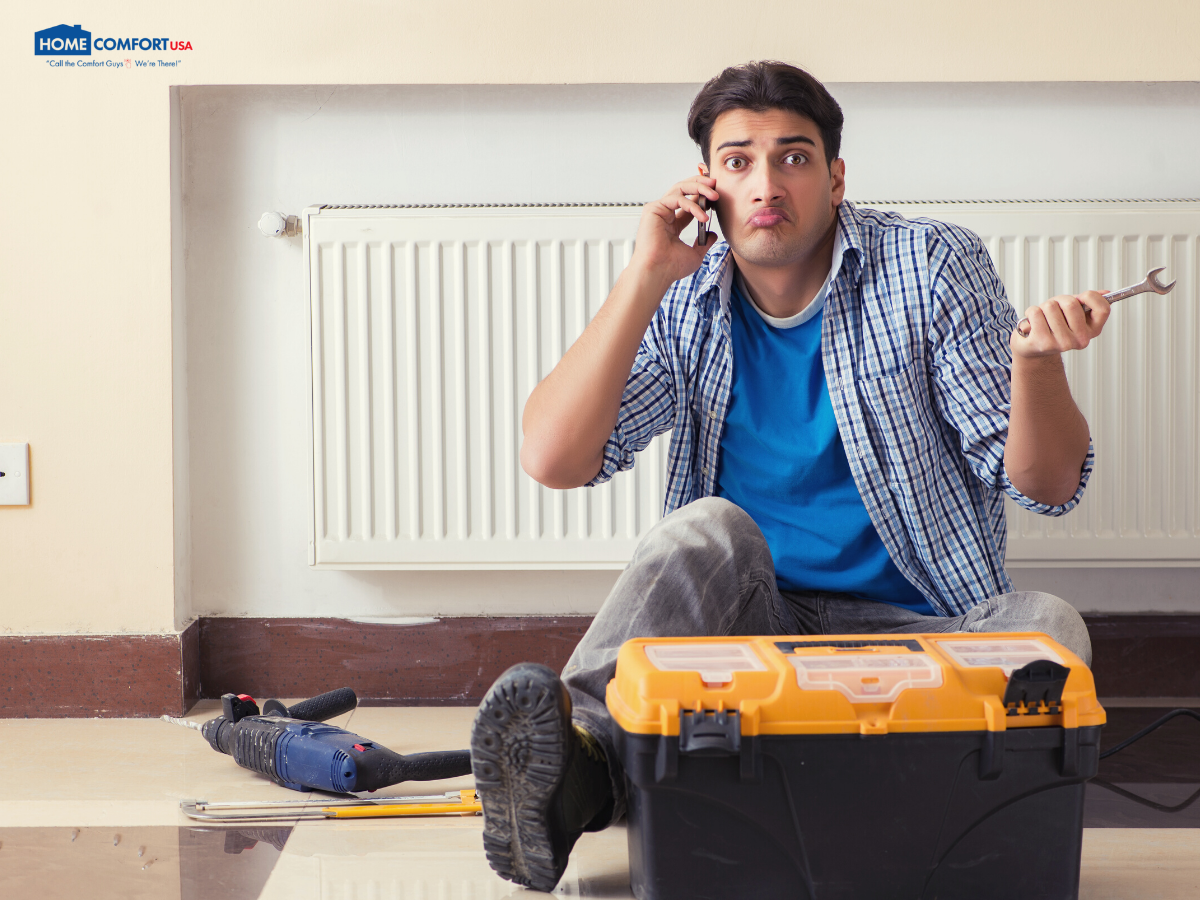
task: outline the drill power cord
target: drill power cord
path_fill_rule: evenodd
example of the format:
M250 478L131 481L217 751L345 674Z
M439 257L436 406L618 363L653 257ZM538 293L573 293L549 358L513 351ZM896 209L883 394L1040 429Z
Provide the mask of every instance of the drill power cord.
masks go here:
M1136 803L1164 813L1176 813L1187 809L1200 799L1200 788L1180 803L1173 806L1162 804L1124 789L1115 784L1100 778L1092 778L1091 783L1104 788ZM1188 716L1200 722L1200 713L1190 708L1177 708L1167 713L1122 742L1100 754L1099 759L1104 759L1123 750L1178 716Z
M1176 813L1187 809L1200 799L1200 788L1180 803L1173 806L1160 803L1127 790L1115 784L1099 778L1093 778L1089 783L1099 786L1139 804L1164 813Z
M1154 722L1115 746L1101 753L1098 759L1102 760L1119 752L1152 732L1170 720L1179 716L1189 716L1200 722L1200 712L1186 708L1178 708L1167 713Z

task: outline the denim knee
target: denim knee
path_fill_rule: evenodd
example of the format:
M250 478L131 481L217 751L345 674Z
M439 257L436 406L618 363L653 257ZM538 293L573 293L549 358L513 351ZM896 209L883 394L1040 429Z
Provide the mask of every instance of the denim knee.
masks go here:
M1080 657L1086 665L1091 666L1092 658L1092 651L1089 634L1086 625L1078 611L1066 601L1050 593L1038 592L1037 606L1041 611L1040 619L1046 626L1040 629Z
M657 524L646 537L684 545L696 543L699 537L702 544L716 543L739 555L743 552L759 552L766 547L765 539L750 515L730 501L717 497L706 497L694 501L674 511Z
M663 520L663 525L675 522L693 522L702 521L710 523L712 527L736 532L748 524L753 525L753 521L747 513L729 500L714 495L695 500L677 509Z
M1077 610L1063 599L1048 593L1036 591L1021 591L1000 595L989 600L997 609L990 618L1006 630L1022 630L1043 632L1076 654L1086 665L1091 666L1092 654L1090 639L1086 625Z

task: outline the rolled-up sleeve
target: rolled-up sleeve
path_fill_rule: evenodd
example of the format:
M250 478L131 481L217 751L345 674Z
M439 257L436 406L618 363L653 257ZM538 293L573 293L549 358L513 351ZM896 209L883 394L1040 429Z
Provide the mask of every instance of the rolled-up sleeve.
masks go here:
M675 407L673 385L670 371L664 364L658 350L655 323L648 332L640 347L624 390L617 422L605 446L603 464L598 474L587 486L597 485L608 481L617 472L631 469L634 465L636 453L645 448L656 435L669 430L674 426Z
M1071 511L1081 500L1093 469L1094 459L1094 448L1089 437L1089 449L1082 468L1078 487L1071 499L1061 505L1048 505L1031 499L1014 486L1002 468L1000 478L1000 487L1024 509L1043 515L1058 516Z
M958 433L961 449L973 473L991 489L1003 491L1023 509L1052 517L1070 512L1080 501L1093 468L1094 452L1091 441L1074 496L1064 504L1050 505L1033 500L1014 486L1004 470L1004 452L1011 410L1011 351L1008 341L1018 319L981 239L967 229L949 227L929 242L931 283L934 306L929 330L932 358L932 376L935 403L944 420Z

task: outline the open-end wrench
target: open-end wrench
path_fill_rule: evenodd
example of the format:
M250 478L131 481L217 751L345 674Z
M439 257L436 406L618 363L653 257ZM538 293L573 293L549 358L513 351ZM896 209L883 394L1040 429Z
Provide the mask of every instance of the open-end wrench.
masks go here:
M1151 292L1163 295L1169 293L1175 285L1176 281L1163 285L1157 276L1166 267L1160 267L1151 270L1142 282L1122 289L1104 294L1104 298L1111 304L1141 293ZM1019 321L1017 330L1022 336L1027 337L1031 329L1031 323L1026 316ZM1084 306L1085 312L1090 312L1089 308Z

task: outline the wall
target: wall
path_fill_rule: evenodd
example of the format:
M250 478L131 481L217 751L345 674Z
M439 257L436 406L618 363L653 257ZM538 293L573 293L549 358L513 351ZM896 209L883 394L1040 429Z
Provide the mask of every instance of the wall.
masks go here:
M0 509L0 628L16 633L172 631L189 615L185 421L192 421L179 392L192 342L176 328L186 301L172 259L172 225L182 214L172 202L170 86L208 84L441 84L688 83L703 79L721 65L756 57L784 57L809 66L830 82L1200 80L1200 57L1193 52L1200 7L1188 0L1009 2L1003 16L981 20L973 5L941 0L915 5L866 0L838 4L769 0L736 10L714 0L567 4L549 0L340 3L298 0L284 7L219 0L201 5L130 0L104 4L66 0L49 9L31 3L8 9L0 74L11 87L5 99L6 203L0 267L6 276L0 302L0 440L32 443L33 506ZM96 35L163 35L192 42L175 69L55 69L29 51L32 32L61 23L79 23ZM1130 35L1144 35L1147 21L1155 24L1154 52L1129 52ZM1118 160L1138 148L1119 144L1110 153Z
M186 265L194 613L209 615L415 616L445 614L587 613L596 610L616 576L607 572L364 572L312 570L308 566L308 321L301 240L263 239L254 224L268 208L291 214L315 203L645 201L694 169L698 157L682 126L696 85L593 85L585 86L488 86L198 87L181 89ZM907 199L1149 197L1200 197L1200 176L1188 150L1200 140L1200 85L970 85L832 84L847 113L844 149L851 198ZM1200 610L1200 569L1107 570L1099 579L1077 571L1031 569L1015 572L1020 588L1053 590L1088 611ZM1135 129L1148 117L1172 123L1168 137L1148 135L1119 149L1095 136Z

